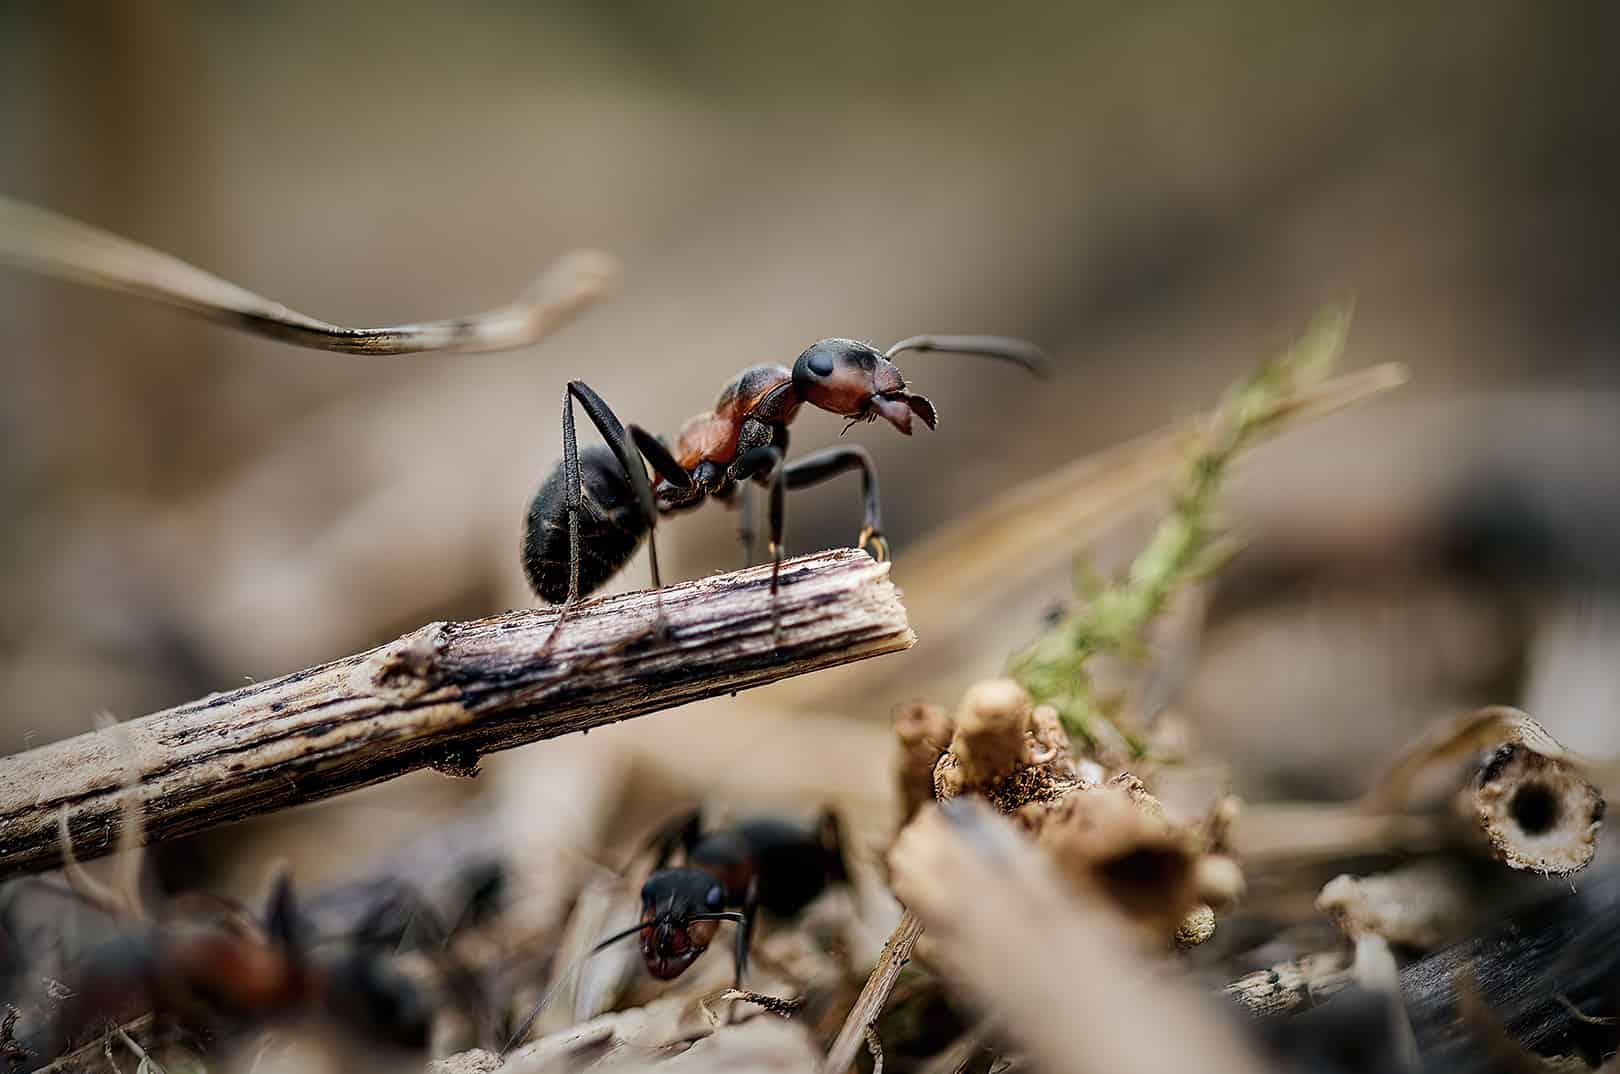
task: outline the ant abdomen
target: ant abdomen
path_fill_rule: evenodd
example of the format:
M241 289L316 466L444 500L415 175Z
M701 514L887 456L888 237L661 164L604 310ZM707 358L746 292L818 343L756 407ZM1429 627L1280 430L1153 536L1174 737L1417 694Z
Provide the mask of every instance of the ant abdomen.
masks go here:
M619 461L608 447L597 445L582 450L578 455L582 489L579 553L579 595L583 597L602 585L631 559L649 530L637 504L634 491ZM526 519L522 551L523 568L532 590L549 603L562 604L568 597L570 566L569 514L563 466L560 462L535 494Z

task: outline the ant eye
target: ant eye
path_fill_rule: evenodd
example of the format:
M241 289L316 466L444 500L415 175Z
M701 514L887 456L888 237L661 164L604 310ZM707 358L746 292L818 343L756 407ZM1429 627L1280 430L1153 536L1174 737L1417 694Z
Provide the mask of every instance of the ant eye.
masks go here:
M724 900L724 894L723 890L720 886L716 885L708 892L706 899L708 908L712 910L718 910L723 908Z
M807 362L808 369L817 377L827 377L833 372L834 362L832 355L824 352L811 356Z

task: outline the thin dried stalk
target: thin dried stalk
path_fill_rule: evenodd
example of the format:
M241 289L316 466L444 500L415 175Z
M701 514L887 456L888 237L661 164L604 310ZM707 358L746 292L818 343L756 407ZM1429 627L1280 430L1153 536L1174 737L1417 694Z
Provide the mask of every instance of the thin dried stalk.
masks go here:
M1188 441L1205 429L1205 419L1180 422L1137 439L1079 459L992 497L984 505L910 549L898 568L914 624L932 643L906 663L906 682L936 685L943 680L964 685L963 667L972 668L969 678L994 672L995 666L980 664L987 594L1013 593L1070 562L1076 554L1152 505L1186 464ZM1296 388L1261 435L1269 437L1371 400L1407 382L1406 367L1392 362ZM894 670L873 667L841 674L829 683L818 683L813 695L793 693L794 700L819 707L834 703L867 701L893 683Z
M169 255L49 211L0 196L0 260L39 273L95 287L128 293L245 331L313 349L371 356L388 356L427 352L487 352L523 347L537 342L609 292L619 272L616 260L601 251L576 251L563 256L509 305L470 316L413 324L372 328L352 328L325 322L271 301Z
M916 944L923 932L923 923L908 907L884 947L877 963L829 1050L821 1074L845 1074L866 1040L866 1034L883 1010L901 972L909 962Z

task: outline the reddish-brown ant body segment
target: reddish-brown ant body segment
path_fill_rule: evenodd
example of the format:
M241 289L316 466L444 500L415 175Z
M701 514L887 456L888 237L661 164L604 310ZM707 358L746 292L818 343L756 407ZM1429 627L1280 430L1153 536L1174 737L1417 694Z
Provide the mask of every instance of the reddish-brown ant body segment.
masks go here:
M28 1046L46 1058L122 1021L151 1010L166 1022L206 1037L223 1037L290 1019L317 1017L369 1047L420 1053L426 1048L437 996L391 964L400 939L387 928L403 911L393 902L379 904L343 942L325 951L313 950L285 874L274 885L262 922L232 901L192 892L169 900L159 917L127 919L101 902L69 888L38 884L46 894L66 897L112 917L112 935L71 956L60 971L71 992L46 1021L34 1027ZM412 900L409 919L436 942L444 934L429 906Z
M991 336L916 336L880 351L867 344L847 339L825 339L804 350L791 370L779 365L754 365L724 387L714 409L686 422L673 449L637 425L622 425L606 402L583 381L569 382L562 407L563 460L539 489L528 511L522 550L525 573L534 592L550 603L571 606L615 575L647 538L653 588L661 587L653 532L660 515L696 508L710 497L726 502L752 482L769 488L770 551L773 559L772 592L776 590L781 563L786 493L858 469L863 477L864 517L858 545L885 559L876 475L866 451L858 446L831 448L787 464L788 427L805 404L842 416L852 423L883 419L908 436L915 418L935 429L938 415L932 402L911 392L892 356L906 350L972 353L1009 361L1042 375L1049 361L1037 347L1023 341ZM573 408L577 401L607 442L605 446L578 449ZM648 479L643 458L657 476L656 485Z

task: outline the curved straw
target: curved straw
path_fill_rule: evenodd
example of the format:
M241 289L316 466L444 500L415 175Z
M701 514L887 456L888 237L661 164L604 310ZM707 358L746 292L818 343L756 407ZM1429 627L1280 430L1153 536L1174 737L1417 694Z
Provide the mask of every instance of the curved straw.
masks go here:
M95 287L132 294L252 333L319 350L374 356L387 356L426 352L486 352L516 348L537 342L610 290L619 270L615 259L599 251L576 251L566 254L509 305L467 317L387 327L353 328L324 322L271 301L169 255L58 214L0 196L0 260L34 272Z

